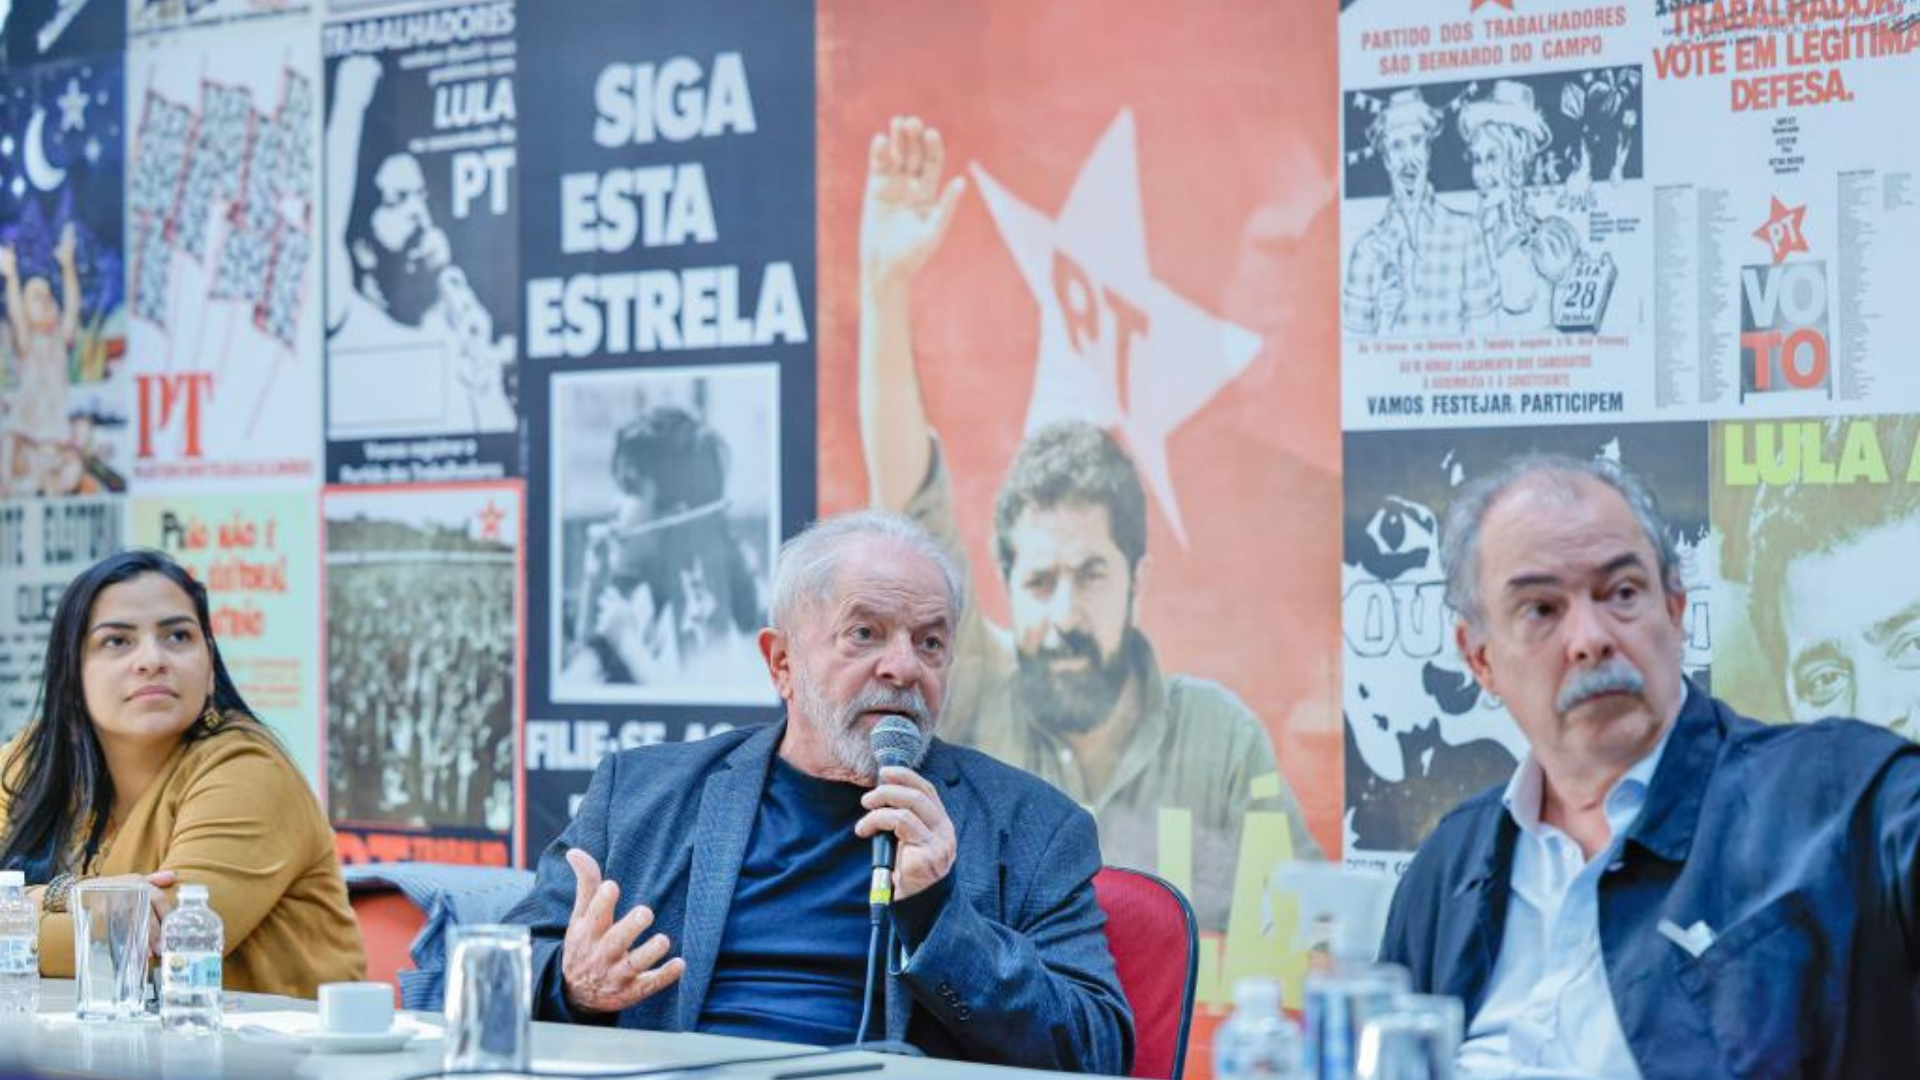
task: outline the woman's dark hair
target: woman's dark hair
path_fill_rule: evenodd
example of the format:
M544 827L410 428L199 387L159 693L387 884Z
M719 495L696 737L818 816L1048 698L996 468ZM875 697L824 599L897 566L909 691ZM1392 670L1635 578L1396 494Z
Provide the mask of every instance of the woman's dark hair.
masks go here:
M62 868L61 857L71 846L76 829L87 828L81 865L96 856L114 799L112 780L85 701L82 662L92 609L100 594L109 587L146 574L158 574L181 588L190 599L211 659L214 687L211 704L221 717L253 716L225 667L212 632L206 588L170 557L153 550L128 550L107 557L77 575L64 592L50 628L36 718L23 734L6 782L9 810L0 847L0 868L23 870L30 884L44 883ZM233 727L225 724L212 728L195 721L181 737L187 743Z

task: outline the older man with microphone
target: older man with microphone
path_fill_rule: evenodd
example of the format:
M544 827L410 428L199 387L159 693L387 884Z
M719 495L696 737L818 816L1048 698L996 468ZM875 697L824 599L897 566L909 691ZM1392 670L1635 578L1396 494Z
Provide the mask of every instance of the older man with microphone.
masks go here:
M788 715L783 724L622 752L602 760L571 826L543 854L534 891L508 917L533 928L536 1011L544 1019L756 1037L832 1046L883 1039L937 1056L1026 1067L1125 1074L1133 1056L1133 1020L1117 981L1091 882L1101 860L1089 813L1038 779L984 755L933 739L947 682L950 640L964 597L960 573L939 545L903 516L867 510L818 522L783 546L774 580L772 623L758 641Z

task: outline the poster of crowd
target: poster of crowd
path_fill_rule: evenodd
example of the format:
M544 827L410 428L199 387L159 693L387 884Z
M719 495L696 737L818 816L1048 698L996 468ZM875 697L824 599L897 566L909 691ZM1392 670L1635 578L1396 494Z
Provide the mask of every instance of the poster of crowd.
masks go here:
M38 704L48 632L62 595L73 576L123 546L126 529L124 497L101 496L54 499L10 498L0 502L0 629L0 744L11 739L32 720Z
M1832 714L1883 724L1908 738L1920 737L1920 584L1909 570L1920 532L1920 417L1906 414L1730 421L1713 426L1713 519L1723 549L1714 602L1721 619L1715 654L1715 691L1743 714L1807 722Z
M1154 4L1109 4L1098 21L1070 3L1028 4L1018 21L940 2L821 4L821 485L823 510L873 505L909 512L941 536L968 572L974 602L959 635L941 737L983 748L1050 781L1096 814L1104 861L1159 872L1193 898L1204 940L1195 1045L1203 1048L1238 974L1302 975L1295 896L1272 883L1275 864L1336 853L1339 803L1335 669L1324 652L1273 647L1276 640L1331 640L1337 626L1334 530L1339 497L1336 386L1297 357L1335 352L1327 274L1338 229L1326 120L1292 105L1336 93L1332 57L1313 43L1332 30L1333 9L1236 2L1187 11L1172 37Z
M12 150L0 154L0 354L0 497L124 492L130 470L131 398L127 355L123 245L123 56L112 55L0 72L0 125Z
M1346 9L1340 19L1342 195L1339 310L1342 330L1343 426L1348 430L1614 421L1652 409L1654 384L1649 376L1652 232L1643 55L1626 8L1562 3L1515 18L1508 9L1372 0Z
M1346 799L1343 852L1347 865L1397 874L1440 817L1470 796L1507 781L1527 744L1500 702L1477 685L1459 652L1455 634L1457 614L1447 606L1439 537L1455 489L1523 453L1548 453L1612 461L1647 479L1672 527L1688 594L1685 669L1704 690L1717 653L1714 612L1719 548L1710 532L1707 427L1703 422L1461 430L1348 433L1345 444L1342 592L1342 665Z
M334 483L396 483L486 480L521 474L519 323L517 280L517 51L515 5L498 0L326 23L321 31L326 107L321 138L326 208L323 229L327 476Z
M1920 378L1906 346L1920 330L1920 310L1910 301L1910 258L1920 240L1920 144L1887 134L1903 130L1913 95L1912 71L1920 45L1920 6L1905 0L1863 0L1857 3L1775 5L1743 14L1723 11L1720 5L1679 5L1652 25L1648 79L1650 153L1666 166L1657 177L1654 228L1659 238L1656 267L1659 404L1714 418L1814 416L1913 407L1920 402ZM1693 153L1702 132L1712 132L1713 152Z
M0 39L4 39L5 65L17 68L85 56L104 56L122 51L126 42L130 0L14 0L0 9Z
M127 206L129 246L130 351L135 381L135 478L147 487L228 482L298 484L312 489L319 475L320 300L316 186L320 91L309 20L282 18L137 39L129 53L129 75L140 99L131 105Z
M252 491L216 494L137 495L129 500L128 544L165 551L207 587L213 632L222 658L247 704L275 731L304 776L317 787L321 779L319 709L320 649L318 612L320 571L316 498L312 493L292 491Z
M522 696L522 491L518 482L392 487L331 487L323 494L326 689L324 729L326 801L346 862L417 860L510 866L520 797L518 750Z
M752 637L766 618L768 578L777 541L814 516L814 17L811 5L763 5L740 1L646 5L590 0L572 5L569 18L522 21L524 110L544 120L522 130L523 402L529 427L529 594L528 859L563 827L601 756L622 747L688 739L781 716Z

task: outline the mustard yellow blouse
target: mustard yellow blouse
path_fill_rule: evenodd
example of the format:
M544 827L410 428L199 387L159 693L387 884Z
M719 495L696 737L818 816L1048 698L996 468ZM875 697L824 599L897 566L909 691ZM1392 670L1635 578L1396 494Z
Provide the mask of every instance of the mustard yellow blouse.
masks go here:
M301 775L258 722L235 716L218 734L179 746L114 835L89 877L176 870L181 881L207 885L210 904L224 922L226 952L223 983L227 989L315 998L320 983L364 979L365 959L360 932L349 905L329 823ZM40 929L41 971L49 977L72 977L74 964L72 920L63 913L44 916ZM8 795L0 788L0 822L8 813ZM15 744L0 755L10 766Z

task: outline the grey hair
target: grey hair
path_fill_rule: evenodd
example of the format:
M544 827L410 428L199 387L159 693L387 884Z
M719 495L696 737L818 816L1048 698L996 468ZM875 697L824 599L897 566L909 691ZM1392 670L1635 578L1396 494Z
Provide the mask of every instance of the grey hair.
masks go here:
M957 626L964 609L965 583L961 571L948 551L920 525L902 514L881 510L857 510L817 520L781 545L773 575L771 621L776 629L791 630L804 610L827 598L835 574L846 551L853 540L878 538L895 541L935 562L946 585L951 621Z
M1482 526L1488 510L1505 494L1526 483L1538 480L1551 481L1560 494L1574 495L1573 481L1584 478L1599 482L1620 495L1634 515L1656 555L1661 582L1669 594L1684 593L1678 550L1650 487L1635 474L1608 459L1583 459L1561 454L1533 453L1513 458L1496 471L1467 483L1456 493L1446 513L1441 532L1441 560L1446 580L1445 601L1475 633L1485 630L1485 614L1479 588L1479 560Z

